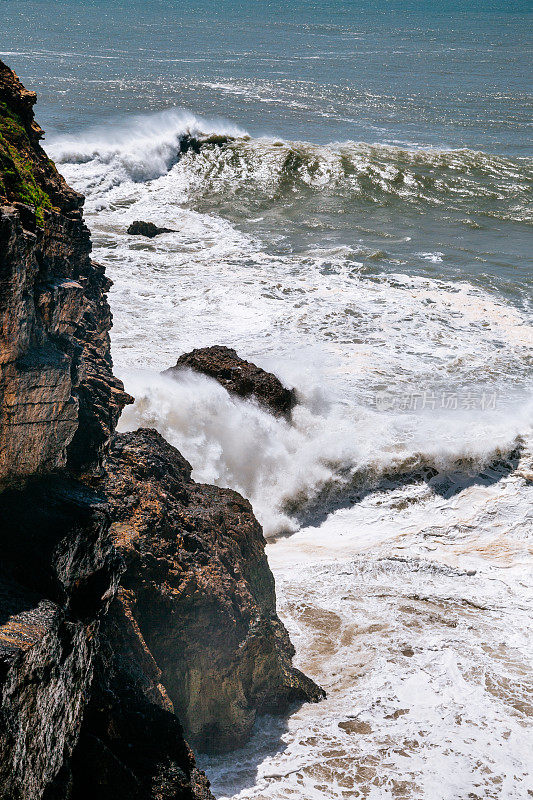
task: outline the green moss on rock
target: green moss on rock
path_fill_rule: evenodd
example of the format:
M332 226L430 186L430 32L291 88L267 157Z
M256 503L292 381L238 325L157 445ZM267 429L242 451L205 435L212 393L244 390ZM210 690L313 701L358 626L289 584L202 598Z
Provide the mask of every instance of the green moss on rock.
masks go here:
M17 114L10 109L6 103L0 101L0 195L6 196L9 200L21 202L33 206L35 210L36 221L39 226L43 226L44 222L43 210L52 208L52 203L48 194L38 185L34 173L34 163L31 157L32 149L28 134L23 123Z

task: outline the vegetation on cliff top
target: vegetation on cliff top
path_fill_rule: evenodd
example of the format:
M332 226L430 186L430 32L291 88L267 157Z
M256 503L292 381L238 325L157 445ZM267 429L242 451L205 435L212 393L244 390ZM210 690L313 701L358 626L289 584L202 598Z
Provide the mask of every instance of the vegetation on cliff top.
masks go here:
M5 102L0 102L0 195L6 196L9 200L13 200L34 206L37 225L44 226L43 210L52 208L52 203L50 197L37 183L33 169L33 161L31 157L31 144L25 127L19 116L9 108Z

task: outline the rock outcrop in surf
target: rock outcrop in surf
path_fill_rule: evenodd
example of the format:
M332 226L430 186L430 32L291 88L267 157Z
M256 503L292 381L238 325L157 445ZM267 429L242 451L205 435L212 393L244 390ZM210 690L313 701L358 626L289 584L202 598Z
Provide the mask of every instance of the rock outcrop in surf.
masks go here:
M177 231L168 228L155 226L155 223L143 221L135 221L129 225L127 229L127 234L132 235L139 235L151 238L164 233L172 233Z
M116 548L127 563L118 604L135 629L150 664L157 664L160 689L153 690L164 707L170 700L192 744L204 751L233 749L248 738L257 713L286 711L290 704L321 700L325 693L291 664L294 651L287 632L276 613L274 580L264 553L265 539L248 501L235 491L197 483L191 479L192 467L156 430L144 429L115 436L106 464L106 476L92 483L108 497L112 519L111 532Z
M286 388L276 376L239 357L235 350L224 346L214 346L196 349L179 357L175 366L164 372L171 375L178 369L189 368L215 379L230 392L242 397L253 397L270 411L277 415L288 417L297 401L295 390Z

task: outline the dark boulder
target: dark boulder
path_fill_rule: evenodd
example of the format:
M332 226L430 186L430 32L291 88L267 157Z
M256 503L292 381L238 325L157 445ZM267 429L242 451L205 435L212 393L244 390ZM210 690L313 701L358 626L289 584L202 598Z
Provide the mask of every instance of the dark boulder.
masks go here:
M156 226L153 222L135 221L127 228L127 233L130 235L139 235L151 238L163 233L176 232L175 230Z
M276 376L239 357L235 350L222 346L213 346L194 350L189 353L180 356L175 366L165 371L169 374L186 367L214 378L229 391L242 397L253 397L273 413L280 416L289 417L291 412L297 401L294 389L285 388Z

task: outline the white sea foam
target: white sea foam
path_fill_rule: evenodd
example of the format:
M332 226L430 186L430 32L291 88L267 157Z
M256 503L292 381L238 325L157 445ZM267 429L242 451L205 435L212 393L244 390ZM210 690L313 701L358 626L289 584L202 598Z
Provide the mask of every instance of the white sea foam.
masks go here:
M222 120L201 118L184 109L170 109L158 113L136 117L103 127L96 127L80 135L57 138L50 143L49 150L54 159L60 164L91 164L87 169L72 173L79 178L100 178L99 186L107 187L130 180L137 182L149 181L166 173L176 160L180 136L216 133L223 133L233 136L245 136L245 131L237 126Z
M369 541L362 555L336 563L300 562L284 550L285 541L269 551L276 578L280 608L299 652L299 664L324 684L329 698L318 706L304 706L284 724L261 725L249 745L228 759L203 759L217 797L328 800L352 797L394 800L398 796L415 800L462 800L471 797L523 800L532 789L529 754L533 741L529 725L531 660L530 625L527 602L533 600L514 575L501 583L497 571L454 570L423 559L376 556Z
M532 524L531 452L522 454L522 467L493 483L474 484L452 497L444 497L421 485L374 493L352 508L336 512L321 527L305 529L268 547L268 556L276 578L278 605L298 651L298 663L327 689L328 699L317 706L304 706L286 722L262 721L250 743L230 758L202 758L218 798L333 800L343 798L408 798L412 800L465 800L470 796L500 800L524 800L533 788L530 769L533 655L530 612L532 602L530 540Z

